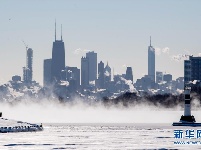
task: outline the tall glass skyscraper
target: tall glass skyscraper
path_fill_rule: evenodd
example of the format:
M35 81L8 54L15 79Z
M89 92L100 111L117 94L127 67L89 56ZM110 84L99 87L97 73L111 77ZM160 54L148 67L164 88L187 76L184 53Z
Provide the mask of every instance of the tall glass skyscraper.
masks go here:
M104 87L104 64L101 60L99 64L98 62L98 87L101 89L105 88Z
M163 72L157 71L156 72L156 83L161 83L159 82L163 81Z
M201 57L197 57L189 56L189 60L184 60L184 83L186 84L190 83L190 81L198 80L201 81Z
M82 89L87 88L89 85L89 59L86 57L82 57L81 60L81 83Z
M132 67L127 67L126 74L125 78L128 80L131 80L133 84L133 78Z
M152 45L151 47L151 36L150 39L150 46L148 48L148 76L151 80L155 82L155 49L154 49Z
M44 65L43 80L43 86L46 87L50 86L51 82L51 69L52 59L45 59L44 61Z
M51 73L52 82L59 82L62 78L62 70L65 70L65 50L64 43L62 37L62 26L61 29L61 40L57 40L56 37L56 21L55 24L55 41L53 42L52 55Z
M96 53L94 51L86 53L86 57L88 58L89 62L89 81L95 81L97 78L97 53Z
M32 71L33 56L33 50L30 48L28 48L28 50L26 46L27 51L25 52L27 52L26 55L26 67L23 67L23 78L24 82L31 83L32 81L33 69Z

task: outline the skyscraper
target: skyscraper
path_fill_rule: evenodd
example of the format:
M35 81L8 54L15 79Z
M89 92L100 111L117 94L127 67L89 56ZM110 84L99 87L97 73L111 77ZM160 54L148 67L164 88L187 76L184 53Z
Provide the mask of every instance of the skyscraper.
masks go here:
M51 74L51 80L54 82L59 82L62 78L62 70L65 70L65 50L64 43L62 37L62 25L61 28L61 40L57 40L56 37L56 21L55 24L55 41L53 43L52 53L52 57Z
M44 65L43 80L43 86L46 87L50 85L51 83L51 69L52 59L45 59L44 61Z
M148 76L151 80L155 82L155 49L154 49L152 45L151 47L151 36L150 39L150 46L148 48Z
M188 84L191 80L191 60L184 60L184 84Z
M81 83L82 89L87 88L89 85L89 59L86 57L82 57L81 60Z
M172 75L170 74L164 74L163 77L163 81L167 81L165 82L170 83L172 80Z
M15 76L12 76L12 81L17 82L17 81L21 81L21 77L17 75L13 75Z
M26 67L23 67L23 79L25 82L29 82L29 84L32 80L32 76L33 72L32 68L33 58L33 50L30 48L28 48L28 50L26 46L27 52L26 50Z
M89 81L95 81L97 78L97 53L93 53L95 52L94 51L86 53L86 57L88 58L89 62Z
M107 64L104 69L104 85L106 89L109 87L109 84L111 80L111 69L109 65L108 66L108 61Z
M104 64L101 60L99 64L98 62L98 87L101 89L105 88L104 87Z
M201 81L201 57L197 57L189 56L189 60L184 60L184 83L186 84L190 82L191 81L197 80Z
M156 83L161 83L159 82L163 81L163 72L157 71L156 72Z
M29 68L29 73L28 80L31 81L32 81L33 70L32 70L33 56L33 50L30 48L28 48L27 53L27 68Z
M126 80L131 80L133 84L133 78L132 67L127 67L125 79L126 77Z
M71 67L67 66L66 69L67 73L66 71L67 79L67 80L70 84L70 87L72 87L72 89L77 90L80 88L80 69L79 69L76 67Z
M111 81L111 69L109 65L108 66L108 61L107 64L104 69L104 74L107 81Z

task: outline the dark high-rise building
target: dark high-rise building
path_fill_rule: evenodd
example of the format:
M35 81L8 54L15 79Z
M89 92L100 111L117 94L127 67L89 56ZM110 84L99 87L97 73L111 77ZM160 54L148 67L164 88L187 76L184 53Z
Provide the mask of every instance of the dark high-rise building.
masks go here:
M186 84L190 82L191 81L197 80L201 81L201 57L197 57L189 56L189 60L184 60L184 83Z
M32 70L33 56L33 50L30 48L28 48L27 53L27 67L29 70L29 75L28 80L31 81L32 81L33 70Z
M154 80L152 80L147 76L149 75L146 75L140 79L137 79L136 84L135 82L135 87L138 91L141 90L148 92L150 88L151 89L154 88L155 84L153 81Z
M78 90L80 87L80 69L79 69L76 67L71 67L67 66L66 69L67 73L66 71L67 79L67 81L71 84L69 85L72 91Z
M133 84L133 78L132 67L127 67L125 78L127 80L131 80Z
M109 87L109 83L111 82L111 69L109 65L108 66L108 61L107 64L104 69L104 85L106 89Z
M184 77L178 77L176 80L176 89L184 89Z
M64 43L62 37L62 27L61 30L61 40L57 40L56 37L56 21L55 24L55 41L53 43L52 53L52 57L51 74L51 78L53 82L59 82L62 78L62 71L65 70L65 50Z
M13 76L12 77L12 81L17 82L17 81L21 81L21 77L17 75Z
M105 81L109 81L107 82L111 81L111 69L109 65L108 66L108 61L107 64L104 69Z
M23 67L23 80L24 82L28 82L29 72L30 72L28 68L27 67Z
M82 89L87 88L89 85L89 59L86 57L82 57L81 60L81 83Z
M95 52L94 51L86 53L86 57L88 58L89 62L89 81L95 81L97 78L97 53L93 53Z
M52 59L45 59L44 61L44 65L43 80L43 86L46 87L50 85L51 83L51 69Z
M32 80L32 76L33 72L32 68L33 58L33 50L30 48L28 48L26 52L26 67L23 67L23 80L26 82L31 82Z
M170 83L172 80L172 75L170 74L164 74L163 77L163 81L167 81L165 82Z
M104 64L101 60L99 64L98 62L98 87L101 89L105 88L104 87Z
M159 82L163 81L163 73L158 71L156 71L156 83L161 83Z
M151 47L151 36L150 39L150 46L148 48L148 76L151 80L155 82L155 49L154 49L152 45Z
M184 84L188 84L191 80L191 60L184 60Z

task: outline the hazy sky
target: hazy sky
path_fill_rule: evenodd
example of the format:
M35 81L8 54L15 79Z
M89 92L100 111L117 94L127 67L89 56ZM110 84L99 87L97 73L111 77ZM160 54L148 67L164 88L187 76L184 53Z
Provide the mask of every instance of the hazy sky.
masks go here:
M84 50L93 50L98 53L98 63L101 59L106 65L107 60L112 68L114 67L115 73L125 73L125 66L131 66L133 69L134 80L141 77L147 73L147 54L149 43L149 36L152 35L152 45L157 49L157 53L162 52L156 56L156 71L161 71L173 74L174 79L179 76L183 76L183 61L176 61L172 59L172 55L185 54L192 54L197 56L201 49L201 1L197 0L171 0L162 1L156 0L65 0L34 0L30 1L24 0L0 0L0 68L0 83L4 83L11 79L12 75L22 75L22 67L25 66L26 58L26 51L22 39L33 51L33 78L42 84L43 78L43 59L51 58L52 48L52 43L54 40L54 23L56 17L57 23L57 38L60 39L60 24L63 24L63 39L65 43L66 65L71 66L76 66L80 69L80 58L85 55ZM84 52L78 53L74 52L79 48ZM165 46L169 48L164 51Z

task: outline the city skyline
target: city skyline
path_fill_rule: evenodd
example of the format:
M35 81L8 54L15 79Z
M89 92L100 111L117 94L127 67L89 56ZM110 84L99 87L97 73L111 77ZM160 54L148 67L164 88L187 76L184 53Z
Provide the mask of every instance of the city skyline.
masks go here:
M23 6L18 2L4 1L0 7L1 16L2 24L0 30L0 36L1 40L0 45L1 58L0 71L0 79L1 83L5 83L12 78L13 75L20 75L22 78L22 68L26 63L26 49L22 41L24 41L29 47L33 49L33 79L37 81L42 85L43 81L43 60L51 58L52 44L54 40L54 22L56 17L58 24L63 24L63 34L65 45L65 52L66 66L74 66L81 69L80 59L89 50L93 51L97 53L98 62L103 61L104 63L109 62L111 68L115 70L115 74L117 73L121 74L126 72L126 66L131 66L133 70L133 74L134 82L145 74L148 74L147 69L147 47L149 44L149 36L152 36L152 44L156 51L156 71L161 71L171 73L174 79L183 75L183 61L174 61L172 56L180 54L192 54L197 57L201 47L199 44L201 25L200 19L201 15L198 9L200 2L195 0L193 4L187 1L173 1L167 2L129 1L94 2L90 1L81 2L79 1L62 1L58 4L56 1L30 2L23 1ZM158 11L148 11L149 6ZM178 60L182 55L174 57ZM191 11L186 12L187 7ZM59 11L55 7L60 7ZM112 3L116 2L116 6Z

